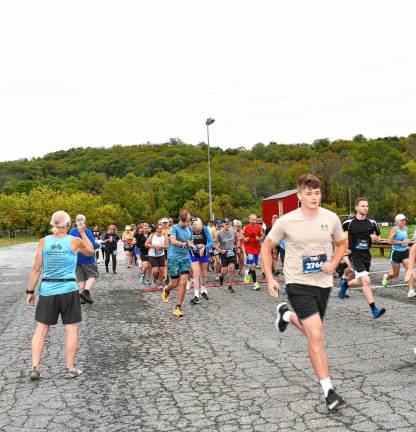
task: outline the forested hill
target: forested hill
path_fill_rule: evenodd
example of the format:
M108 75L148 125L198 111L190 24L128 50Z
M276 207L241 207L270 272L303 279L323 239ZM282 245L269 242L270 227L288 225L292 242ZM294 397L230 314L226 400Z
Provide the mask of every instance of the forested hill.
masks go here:
M54 210L61 207L73 213L84 212L92 220L104 224L114 222L122 224L143 219L154 220L163 215L175 215L181 207L186 206L197 216L208 218L207 145L203 143L196 145L185 144L178 139L171 139L168 143L127 146L118 145L111 148L75 148L48 154L41 158L4 162L0 163L0 228L31 227L39 233L47 228L47 219ZM405 137L391 137L371 139L358 135L351 141L318 139L312 145L302 144L287 145L274 143L266 145L259 143L249 150L243 148L223 150L217 147L211 148L214 209L216 217L234 217L245 218L251 210L259 211L261 198L295 187L296 178L307 171L315 174L323 181L323 196L325 205L340 214L349 213L350 200L363 195L370 199L371 215L381 220L391 219L399 210L412 218L416 216L416 133Z

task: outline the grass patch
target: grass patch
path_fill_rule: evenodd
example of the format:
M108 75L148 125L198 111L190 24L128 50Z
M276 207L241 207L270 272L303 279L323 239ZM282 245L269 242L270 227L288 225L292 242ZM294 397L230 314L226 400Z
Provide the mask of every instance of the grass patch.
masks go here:
M35 237L21 237L17 238L0 238L0 247L5 247L14 245L19 244L31 242L37 242L39 239Z

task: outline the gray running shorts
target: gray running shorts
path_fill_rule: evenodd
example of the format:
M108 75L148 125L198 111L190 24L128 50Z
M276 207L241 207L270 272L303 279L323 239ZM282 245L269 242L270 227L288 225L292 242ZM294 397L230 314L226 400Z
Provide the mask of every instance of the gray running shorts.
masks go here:
M76 276L77 282L83 282L91 278L98 278L99 274L98 269L96 264L77 264L76 269Z

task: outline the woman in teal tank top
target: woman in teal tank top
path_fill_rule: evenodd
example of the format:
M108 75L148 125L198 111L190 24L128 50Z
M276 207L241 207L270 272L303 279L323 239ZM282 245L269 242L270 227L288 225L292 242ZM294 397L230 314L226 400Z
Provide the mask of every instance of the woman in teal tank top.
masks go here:
M407 271L409 264L409 245L408 233L406 223L406 217L402 214L397 214L395 218L396 224L390 231L389 238L389 242L392 246L390 255L390 259L392 270L389 274L384 274L382 282L382 287L387 287L390 280L399 276L401 263ZM408 298L416 297L416 293L413 288L413 279L408 281Z
M81 309L79 295L75 277L75 272L78 252L91 257L94 253L93 246L85 233L85 226L82 222L77 226L82 238L67 235L72 224L69 216L66 212L58 211L53 214L51 220L53 234L40 240L37 248L34 265L29 278L26 303L35 306L35 290L40 278L39 299L36 307L35 318L37 325L32 340L32 368L29 374L30 380L38 380L40 376L40 364L41 356L50 325L56 324L60 315L65 328L66 338L66 362L67 370L65 378L74 378L83 372L75 368L75 360L78 344L78 329L81 318Z

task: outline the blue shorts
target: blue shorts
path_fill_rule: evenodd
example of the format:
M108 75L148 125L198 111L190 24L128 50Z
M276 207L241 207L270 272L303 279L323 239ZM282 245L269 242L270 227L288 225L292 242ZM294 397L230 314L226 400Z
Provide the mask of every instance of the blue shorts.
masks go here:
M192 262L192 263L197 262L201 263L205 263L209 262L210 258L209 256L197 257L196 257L192 255L191 254L190 258Z
M259 256L258 254L247 254L246 257L246 263L247 265L251 265L255 264L256 265L258 264Z
M179 259L169 258L168 261L168 271L170 278L175 279L179 278L180 275L185 274L189 274L191 266L191 260L188 258L183 258Z

